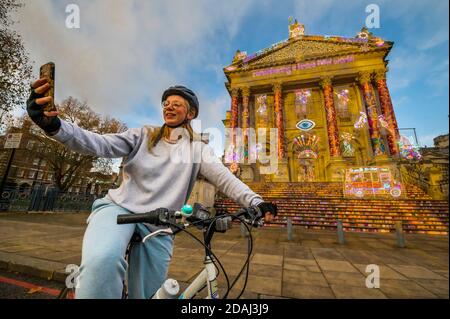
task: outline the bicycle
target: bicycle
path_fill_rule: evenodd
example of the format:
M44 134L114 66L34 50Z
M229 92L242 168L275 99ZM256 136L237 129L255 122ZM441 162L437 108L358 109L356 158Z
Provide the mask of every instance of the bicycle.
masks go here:
M240 298L245 290L248 274L250 257L253 249L253 240L251 234L252 227L261 227L263 224L262 213L257 207L252 207L240 209L234 214L230 214L223 212L218 213L211 217L211 213L204 207L200 204L196 203L193 208L188 205L183 206L182 211L171 211L165 208L161 208L147 213L135 215L119 215L117 218L117 224L142 223L147 223L159 226L169 226L165 229L161 229L149 234L142 239L143 243L148 240L161 234L175 235L181 231L183 231L200 243L205 249L204 269L200 273L183 292L179 295L179 286L176 280L168 277L159 290L153 295L152 299L165 299L169 298L190 299L196 297L204 288L208 289L207 299L219 299L217 279L219 272L219 268L216 263L221 267L227 283L227 289L223 298L225 299L242 274L245 268L247 270L244 284L240 293L237 298ZM213 237L216 232L224 233L232 227L233 220L239 220L244 224L248 231L248 251L247 258L241 270L231 285L225 270L219 259L211 250L211 242ZM194 226L203 231L203 242L185 229L190 226Z
M259 227L263 226L262 212L256 207L242 208L234 214L229 214L225 212L219 212L214 216L201 204L195 203L193 207L186 205L179 211L172 211L165 208L160 208L150 212L141 214L117 215L117 224L146 223L158 226L168 226L168 228L159 229L142 238L135 233L132 237L126 249L125 258L129 264L130 254L134 244L144 243L154 237L162 234L174 236L181 231L185 232L205 248L204 269L180 295L178 282L169 277L151 299L167 299L171 298L186 299L191 299L197 296L206 287L208 291L207 299L219 299L217 279L219 273L216 261L222 270L227 283L227 289L222 299L225 299L246 268L246 274L243 287L237 298L241 297L246 287L249 269L249 262L253 247L253 239L251 233L252 227ZM239 220L247 229L248 249L246 261L231 285L227 274L221 262L211 250L211 243L213 236L216 232L224 233L232 227L233 220ZM203 242L185 229L191 226L195 226L203 232ZM58 299L63 299L69 296L72 290L66 287L62 290ZM127 282L125 277L122 299L128 299Z

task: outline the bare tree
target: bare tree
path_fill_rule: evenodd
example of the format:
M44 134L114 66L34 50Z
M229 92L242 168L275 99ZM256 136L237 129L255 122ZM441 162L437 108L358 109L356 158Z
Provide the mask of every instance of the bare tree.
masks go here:
M17 32L10 29L11 25L15 22L8 15L24 5L15 0L1 0L0 3L0 129L1 131L10 119L11 113L15 108L23 105L29 92L29 84L31 80L31 76L32 68L21 37Z
M81 154L71 151L63 145L46 136L42 131L33 124L31 125L30 120L26 114L23 119L23 123L22 128L31 127L38 142L31 151L35 156L46 160L53 171L53 181L60 191L66 191L78 181L88 175L93 167L98 171L106 174L111 173L112 159L100 158L94 156ZM65 100L57 107L60 113L60 117L69 122L77 124L80 127L99 134L118 133L125 131L127 128L125 124L116 119L108 117L102 117L91 109L86 102L81 102L71 96Z

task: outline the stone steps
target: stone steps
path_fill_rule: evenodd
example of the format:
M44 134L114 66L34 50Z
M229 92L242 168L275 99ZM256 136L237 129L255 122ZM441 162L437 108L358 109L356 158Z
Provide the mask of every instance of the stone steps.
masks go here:
M286 217L291 217L294 225L315 229L323 229L336 228L337 220L342 220L345 231L374 232L395 232L395 221L402 221L404 231L410 233L420 233L448 235L448 201L434 200L414 186L407 188L407 198L391 199L348 199L343 197L342 183L281 183L261 184L249 183L250 188L262 196L266 200L277 204L279 211L278 217L266 227L286 227ZM216 202L214 207L218 210L232 212L240 208L238 204L227 198L221 197ZM322 196L328 189L331 193Z

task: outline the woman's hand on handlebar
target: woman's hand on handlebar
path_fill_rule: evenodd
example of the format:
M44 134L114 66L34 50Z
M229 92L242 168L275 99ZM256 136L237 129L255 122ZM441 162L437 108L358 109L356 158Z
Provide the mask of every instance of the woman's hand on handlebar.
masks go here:
M264 221L267 222L271 222L273 219L277 214L277 205L269 202L262 202L256 205L258 208L262 213L264 217Z

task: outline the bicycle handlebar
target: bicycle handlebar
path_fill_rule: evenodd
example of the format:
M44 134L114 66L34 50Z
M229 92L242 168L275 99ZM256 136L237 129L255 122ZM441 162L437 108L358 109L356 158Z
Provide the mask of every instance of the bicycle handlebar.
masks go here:
M170 226L171 225L176 224L176 219L184 215L178 211L169 210L165 208L160 208L146 213L138 214L117 215L117 224L146 223L153 224L157 226L164 225ZM257 207L249 207L247 208L243 208L237 211L234 215L235 217L239 217L243 216L246 223L249 223L256 227L262 226L261 218L263 216ZM196 203L194 206L193 214L186 218L188 221L201 227L203 226L202 222L210 219L210 212L204 208L201 204ZM217 225L220 230L224 231L231 227L231 221L222 221L222 219L232 216L233 215L224 214L221 218L217 219Z
M157 210L155 210L150 212L141 214L134 214L118 215L117 218L117 224L122 224L141 223L146 223L158 225L159 224L160 216L161 211Z

